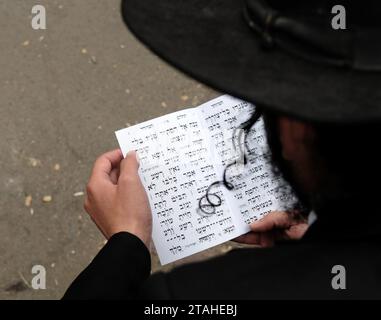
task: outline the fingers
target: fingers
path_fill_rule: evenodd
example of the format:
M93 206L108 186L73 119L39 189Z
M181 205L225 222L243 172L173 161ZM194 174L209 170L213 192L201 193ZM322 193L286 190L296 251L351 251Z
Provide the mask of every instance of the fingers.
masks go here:
M275 240L274 235L272 232L268 232L258 233L250 232L246 234L238 237L233 240L234 241L238 243L249 245L257 245L261 247L266 248L274 246Z
M250 224L250 227L253 232L266 232L271 231L274 229L284 229L290 227L292 222L292 218L290 216L287 212L281 212L275 211L277 212L272 212L270 213L260 220L254 223Z
M259 234L251 232L248 233L238 237L233 240L234 241L238 243L252 245L259 245L260 243L260 234Z
M115 185L117 185L119 177L120 171L120 167L116 167L118 168L113 168L110 174L110 178L111 182Z
M262 247L272 247L276 240L293 239L300 239L308 228L308 224L304 223L303 220L297 212L279 212L270 213L260 220L254 223L250 224L250 232L235 239L234 240L235 242L252 245L258 245Z
M274 233L270 232L265 232L260 234L260 243L259 243L261 247L265 248L269 248L274 246L275 242L275 240Z
M123 158L123 157L122 153L120 149L118 149L106 153L100 156L96 161L93 168L92 175L91 179L100 179L109 179L109 177L113 168L117 167Z
M138 177L139 161L138 163L137 155L135 151L132 151L128 152L124 160L122 160L120 167L120 179L123 181Z

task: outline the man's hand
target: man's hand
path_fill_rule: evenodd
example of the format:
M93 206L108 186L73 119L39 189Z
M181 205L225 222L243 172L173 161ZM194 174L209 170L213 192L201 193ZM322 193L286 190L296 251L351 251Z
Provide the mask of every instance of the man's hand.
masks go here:
M263 247L269 247L273 246L276 240L297 240L301 238L308 229L308 224L305 218L299 212L271 212L259 221L250 224L250 232L235 239L234 241L245 244L259 245Z
M129 152L124 160L120 150L115 150L104 154L96 160L91 177L87 186L87 196L85 202L85 209L103 234L108 239L116 233L126 231L140 238L149 249L152 231L152 218L151 211L147 195L139 177L138 172L139 164L135 152Z

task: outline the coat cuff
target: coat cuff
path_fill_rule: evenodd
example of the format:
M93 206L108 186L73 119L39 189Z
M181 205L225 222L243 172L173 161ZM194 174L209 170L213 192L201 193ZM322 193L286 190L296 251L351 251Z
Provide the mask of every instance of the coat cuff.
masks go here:
M132 234L127 232L121 232L112 236L107 243L98 254L91 263L76 279L65 294L64 299L135 299L142 283L149 277L151 269L151 260L149 251L145 245L139 238Z

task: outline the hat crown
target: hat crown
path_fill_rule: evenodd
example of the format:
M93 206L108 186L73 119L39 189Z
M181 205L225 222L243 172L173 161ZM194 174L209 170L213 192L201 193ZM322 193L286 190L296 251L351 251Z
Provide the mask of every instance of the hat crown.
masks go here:
M302 17L304 16L320 18L325 17L332 17L332 8L337 5L342 5L346 10L347 19L349 28L353 25L365 27L381 27L381 0L339 0L341 1L333 0L265 0L270 6L284 14L291 16L298 16Z

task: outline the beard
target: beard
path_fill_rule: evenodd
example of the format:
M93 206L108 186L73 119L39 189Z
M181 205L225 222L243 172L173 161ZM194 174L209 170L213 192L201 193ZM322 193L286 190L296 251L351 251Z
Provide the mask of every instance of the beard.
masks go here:
M265 125L266 134L268 143L271 154L271 161L272 169L275 175L280 177L284 179L290 186L296 197L299 203L296 209L300 210L302 214L308 215L308 213L312 211L312 207L310 197L303 189L303 187L299 184L291 167L290 163L283 158L282 153L282 148L280 139L280 135L277 123L277 116L269 113L263 113L263 117Z

